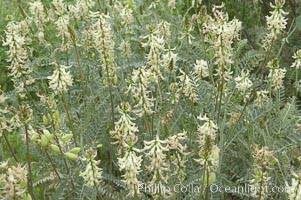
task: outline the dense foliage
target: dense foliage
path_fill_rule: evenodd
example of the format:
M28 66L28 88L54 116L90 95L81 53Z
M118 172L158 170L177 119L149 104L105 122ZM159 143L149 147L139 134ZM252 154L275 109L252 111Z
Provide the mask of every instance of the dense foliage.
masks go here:
M301 3L294 0L253 1L151 0L65 0L8 1L1 1L0 98L0 199L150 199L288 199L297 200L301 198L301 130L300 121L301 105L300 98L301 82L299 73L301 65Z

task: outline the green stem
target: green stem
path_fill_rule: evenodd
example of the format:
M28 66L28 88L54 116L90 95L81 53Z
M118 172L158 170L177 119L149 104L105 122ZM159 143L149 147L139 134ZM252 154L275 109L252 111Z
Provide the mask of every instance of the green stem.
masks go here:
M9 141L4 131L2 134L4 138L6 143L8 146L11 153L14 158L14 160L18 163L19 162L15 153L10 143L9 142Z
M33 190L32 174L31 165L31 161L29 145L29 136L27 124L25 124L25 131L26 147L27 157L28 173L28 188L31 196L33 200L35 200L35 198Z

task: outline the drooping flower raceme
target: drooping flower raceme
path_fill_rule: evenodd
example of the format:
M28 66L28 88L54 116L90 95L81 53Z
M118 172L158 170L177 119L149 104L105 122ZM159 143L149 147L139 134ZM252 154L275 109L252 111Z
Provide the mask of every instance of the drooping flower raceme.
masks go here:
M270 6L275 10L271 11L270 12L270 16L266 16L267 24L267 28L269 32L268 32L263 41L263 46L265 50L269 50L270 49L272 44L278 37L278 35L284 31L286 27L287 23L287 18L284 16L288 14L282 10L284 9L282 9L285 3L285 0L275 0L275 4L270 3Z
M272 88L276 91L283 87L283 79L285 78L286 70L286 69L279 68L279 62L277 60L273 60L268 63L268 68L269 66L270 70L268 77Z
M90 187L97 187L100 182L100 181L102 174L102 169L98 167L98 164L101 162L95 160L96 154L96 152L92 149L88 149L90 150L87 150L85 158L83 160L88 163L87 164L85 169L86 170L80 173L81 174L79 175L83 177L85 181L85 185L89 186Z
M123 102L118 108L120 115L121 115L119 120L116 122L115 123L115 129L109 133L113 136L112 137L114 138L118 141L114 142L114 144L118 143L120 148L120 154L123 149L125 144L125 139L129 136L135 136L135 132L136 133L139 131L138 128L134 122L133 123L134 118L132 118L129 114L131 111L130 105L127 103Z
M199 100L198 91L197 93L197 88L196 79L193 78L195 77L191 77L186 74L182 71L180 69L181 74L182 75L178 76L179 80L180 80L178 84L179 87L177 92L180 93L182 92L184 95L185 96L189 98L193 103L195 103Z
M155 78L155 82L159 82L158 81L159 78L164 79L163 75L162 77L161 69L163 65L162 54L164 50L164 44L165 42L162 36L160 36L159 32L155 30L154 31L154 27L150 26L149 27L150 34L144 37L143 38L143 39L147 39L147 42L143 43L142 44L143 47L149 47L149 53L146 55L147 65L155 75L157 75L152 78Z
M200 149L199 154L200 159L195 159L195 161L199 163L203 168L203 172L202 176L203 184L207 185L211 184L216 181L215 180L215 171L218 165L219 161L219 149L215 143L216 133L216 132L218 128L214 121L208 118L206 115L204 116L199 115L198 118L199 120L204 122L204 124L200 126L199 124L198 129L198 133L199 141L198 141Z
M235 40L239 40L239 33L241 29L241 22L235 18L230 21L227 13L225 13L220 9L224 7L224 3L220 6L214 6L213 11L213 17L209 16L203 24L202 23L203 28L203 32L205 35L205 42L211 44L214 51L215 64L217 67L216 71L217 71L216 75L218 76L220 80L230 80L232 72L230 67L233 62L233 52L232 45Z
M128 187L129 191L129 196L134 197L134 196L139 194L138 186L140 182L137 177L141 171L142 156L137 156L137 152L138 153L142 151L137 149L132 146L135 143L129 144L131 145L126 144L126 150L124 155L122 158L118 158L118 162L120 170L125 170L125 174L121 176L123 176L125 180L124 181Z
M49 88L53 90L55 94L61 93L67 91L69 86L72 86L73 80L71 75L69 71L66 71L72 66L57 65L55 64L56 69L54 71L52 75L48 77L49 81Z
M26 194L27 188L27 171L25 167L21 167L20 163L16 166L10 166L7 162L3 162L1 163L0 164L0 183L1 187L0 192L0 196L4 198L5 199L32 199Z
M47 16L43 5L41 1L39 0L38 1L30 2L29 5L29 9L30 13L34 16L34 21L40 33L44 31L44 27L45 23L49 21L48 17Z
M236 87L240 92L245 93L251 86L252 88L253 83L252 82L249 78L248 75L249 77L249 72L248 70L246 71L242 71L240 75L241 76L236 77L235 79L236 85Z
M196 60L196 63L194 65L194 70L197 75L201 78L205 78L209 76L209 70L207 61L201 60Z
M104 78L104 84L107 86L112 85L117 81L116 70L116 66L114 56L114 46L115 44L113 38L113 33L111 29L111 26L109 22L110 16L102 13L96 12L90 12L90 18L92 19L92 23L93 23L90 29L90 33L94 42L94 48L98 51L100 58L100 62L102 65L102 70L105 77Z
M151 141L144 141L145 146L144 149L146 157L152 162L147 166L147 169L153 173L153 176L151 181L150 184L159 183L166 183L168 179L167 173L170 171L169 166L166 159L166 154L165 152L169 151L168 145L168 141L166 140L160 140L159 136L157 134L155 139Z
M172 136L168 137L168 142L171 155L171 162L175 167L174 173L171 175L175 175L179 180L181 182L185 179L186 173L185 174L186 164L186 156L190 153L186 152L187 148L187 145L181 143L185 143L187 139L187 132L185 131L182 132Z
M301 68L301 49L297 51L293 56L294 60L295 60L291 66L292 67L298 70L299 69Z
M287 191L289 199L290 200L301 200L301 177L295 174L292 174L295 176L292 178L291 185L286 184L286 185L289 189Z
M147 70L145 66L143 66L138 69L134 70L131 77L132 83L129 87L128 90L133 96L136 103L135 107L135 113L139 116L141 117L145 114L151 114L154 112L153 109L153 102L156 100L152 96L151 92L149 91L148 86L150 85L150 81L149 79L155 75L149 71L151 70Z

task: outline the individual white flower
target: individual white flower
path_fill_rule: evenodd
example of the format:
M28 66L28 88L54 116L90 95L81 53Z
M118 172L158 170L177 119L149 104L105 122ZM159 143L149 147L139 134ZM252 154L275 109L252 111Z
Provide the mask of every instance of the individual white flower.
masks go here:
M293 56L294 60L295 60L293 64L290 66L297 69L300 69L301 67L301 49L297 51Z
M71 68L71 66L57 65L55 65L56 69L54 71L52 75L47 77L49 80L49 88L53 90L55 94L61 93L67 91L69 86L72 86L73 82L72 76L71 75L69 71L65 71L70 68Z
M248 89L252 87L253 83L252 82L249 78L248 75L249 77L249 72L247 69L246 71L242 70L240 76L236 77L235 79L236 87L240 92L245 93Z
M155 139L151 141L144 141L144 145L145 145L144 149L146 157L152 162L147 166L147 169L153 173L153 176L151 181L150 184L159 183L166 183L168 178L167 173L170 171L169 166L166 159L166 154L165 152L169 151L168 145L168 141L166 140L160 140L159 136L157 134Z
M98 164L101 162L95 160L96 154L96 153L93 149L89 149L86 153L86 158L82 159L87 162L87 164L85 169L86 170L80 173L81 174L79 175L83 177L85 181L85 185L89 186L90 187L97 187L100 182L100 180L102 176L102 169L98 167Z
M196 63L194 65L194 70L197 75L201 78L204 78L209 76L209 70L207 61L201 60L196 60Z

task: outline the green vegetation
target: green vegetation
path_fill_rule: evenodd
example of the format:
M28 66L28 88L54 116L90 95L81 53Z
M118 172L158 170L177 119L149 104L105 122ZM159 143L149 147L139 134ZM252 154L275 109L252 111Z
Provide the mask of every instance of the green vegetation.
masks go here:
M16 200L77 199L226 199L285 199L298 200L301 195L301 103L300 98L301 82L300 78L301 56L301 3L295 0L250 1L226 0L192 0L136 0L61 0L13 1L3 0L0 4L0 123L0 199Z

